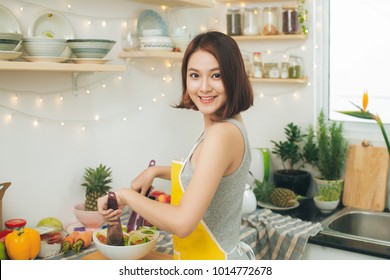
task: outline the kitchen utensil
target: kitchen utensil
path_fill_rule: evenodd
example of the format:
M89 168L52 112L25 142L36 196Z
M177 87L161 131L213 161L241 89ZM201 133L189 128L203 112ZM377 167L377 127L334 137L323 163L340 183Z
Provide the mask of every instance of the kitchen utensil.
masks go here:
M0 183L0 227L1 231L3 229L2 216L2 200L6 190L10 187L11 183L12 182L3 182L5 183Z
M363 209L379 211L383 211L385 207L386 192L389 163L389 155L387 149L384 147L375 147L364 142L360 145L350 145L348 150L346 162L346 168L343 198L343 204L346 206Z
M107 232L107 241L108 245L118 246L122 246L124 245L122 228L120 218L119 217L117 223L112 225L108 225ZM114 192L109 192L108 195L108 208L110 209L117 210L118 206L116 196Z
M144 225L144 218L137 213L137 212L133 210L130 216L127 226L127 232L133 231L138 229ZM145 195L148 198L152 189L152 185L147 191ZM155 160L151 160L148 167L155 166Z

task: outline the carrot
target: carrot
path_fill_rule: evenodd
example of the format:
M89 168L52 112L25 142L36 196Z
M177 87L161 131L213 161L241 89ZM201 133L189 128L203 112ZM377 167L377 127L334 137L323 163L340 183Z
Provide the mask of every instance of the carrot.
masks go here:
M63 238L62 242L61 253L65 253L72 247L75 242L75 240L76 236L80 233L77 231L73 231L73 232L69 234L64 238Z
M80 232L76 237L75 242L72 247L73 252L78 254L82 248L88 248L92 241L92 231L83 231L85 232Z

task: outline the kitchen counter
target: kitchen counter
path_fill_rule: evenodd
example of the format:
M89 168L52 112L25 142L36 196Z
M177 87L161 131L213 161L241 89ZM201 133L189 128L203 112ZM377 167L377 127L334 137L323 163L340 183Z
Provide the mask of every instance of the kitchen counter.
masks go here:
M312 199L308 199L300 202L300 206L294 209L286 211L274 211L272 212L310 222L313 224L319 223L332 214L322 214L315 206ZM341 244L324 235L320 231L316 234L308 237L306 242L318 245L354 252L376 256L379 256L355 247L353 243L347 244ZM259 231L249 222L244 219L241 228L241 240L252 247L258 259L260 252L264 247L263 246L264 240L259 240ZM158 259L172 259L173 249L171 234L162 231L156 247L152 254L145 257L145 259L156 259L156 254ZM78 255L76 255L71 252L61 256L55 256L47 259L83 259L87 260L92 259L105 259L105 257L100 254L93 243L90 247L84 250ZM254 214L259 215L266 210L259 207ZM121 221L127 221L129 215L125 215ZM381 256L383 258L390 258L390 256ZM342 208L341 204L337 210Z

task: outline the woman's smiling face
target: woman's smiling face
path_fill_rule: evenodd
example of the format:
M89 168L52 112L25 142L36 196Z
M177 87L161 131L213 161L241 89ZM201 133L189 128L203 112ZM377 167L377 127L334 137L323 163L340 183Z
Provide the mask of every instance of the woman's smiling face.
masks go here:
M187 91L191 99L195 104L200 112L206 116L210 117L223 107L225 104L227 99L227 95L221 78L219 65L214 56L207 52L200 50L193 53L188 62L186 83L187 85Z

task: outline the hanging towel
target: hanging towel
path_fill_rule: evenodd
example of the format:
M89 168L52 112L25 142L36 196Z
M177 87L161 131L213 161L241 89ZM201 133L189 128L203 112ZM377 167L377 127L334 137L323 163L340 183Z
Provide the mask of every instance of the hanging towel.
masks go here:
M256 256L256 259L275 260L296 260L300 259L303 253L309 237L315 235L322 230L322 225L319 223L313 223L277 213L273 212L268 209L261 209L252 214L245 217L243 222L244 226L256 228L257 232L257 238L254 239L250 245L254 247L254 252Z

